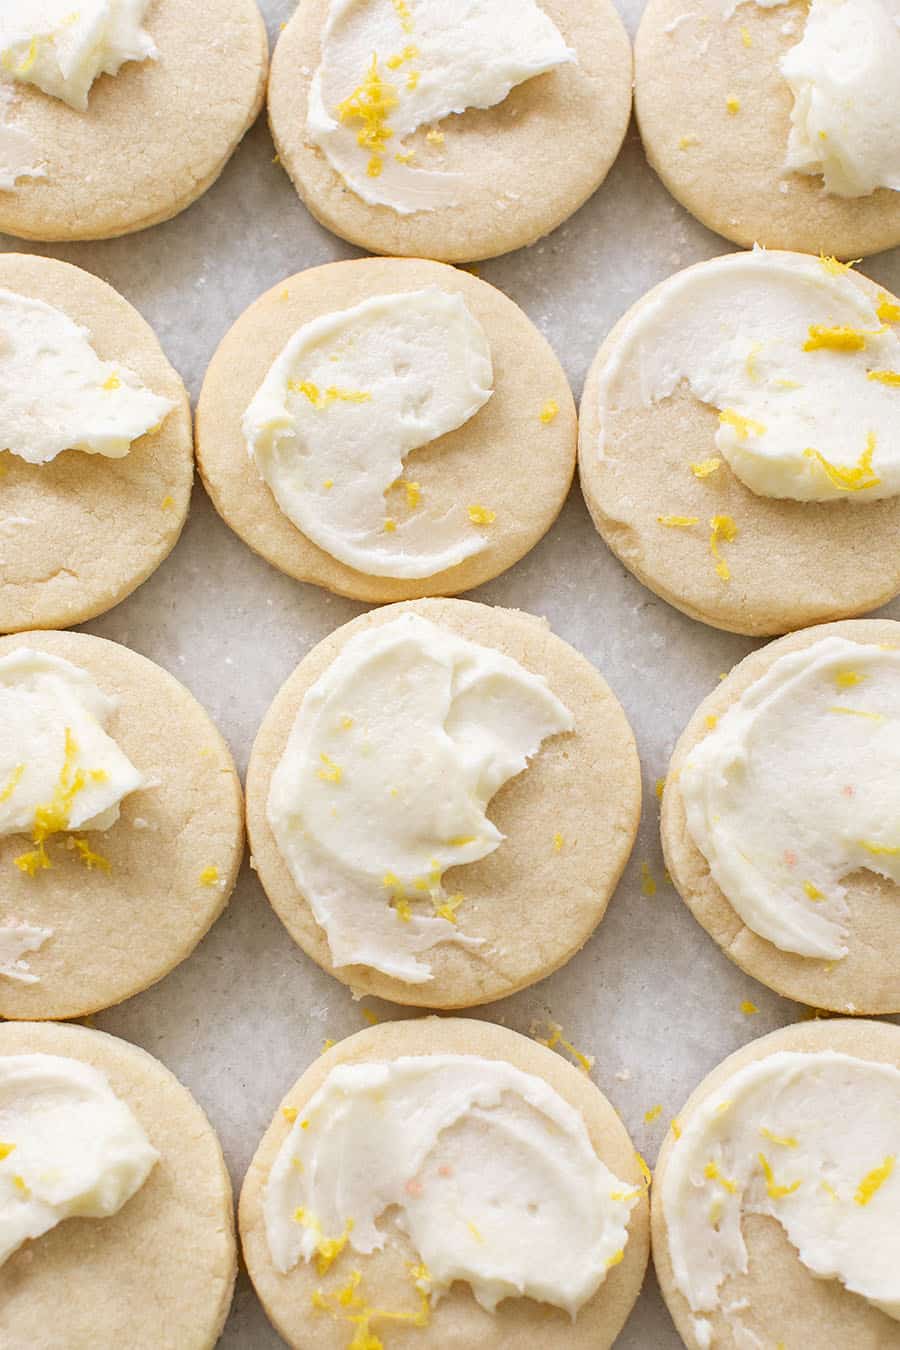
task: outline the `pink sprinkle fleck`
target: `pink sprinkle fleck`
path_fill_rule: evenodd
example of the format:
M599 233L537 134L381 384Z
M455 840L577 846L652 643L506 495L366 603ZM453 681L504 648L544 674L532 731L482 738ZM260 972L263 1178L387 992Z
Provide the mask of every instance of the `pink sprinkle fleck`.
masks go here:
M846 797L851 798L855 795L855 788L851 785L846 785L842 788L842 792Z
M423 1192L423 1187L418 1181L411 1179L406 1184L405 1189L408 1194L415 1197L420 1196Z
M784 860L787 865L791 867L796 866L798 860L797 855L794 851L789 849L784 851Z
M451 1177L453 1174L453 1170L451 1166L447 1165L441 1165L438 1170L440 1176L447 1178Z

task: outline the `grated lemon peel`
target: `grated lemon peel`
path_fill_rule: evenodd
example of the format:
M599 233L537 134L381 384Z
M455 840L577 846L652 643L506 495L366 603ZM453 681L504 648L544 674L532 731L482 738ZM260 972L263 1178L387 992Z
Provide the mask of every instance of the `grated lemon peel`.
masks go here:
M720 543L731 543L737 538L738 528L731 515L717 514L710 521L711 534L709 543L710 551L715 562L715 570L720 579L726 582L730 581L731 575L729 565L722 555L719 547Z
M544 404L539 416L541 423L545 425L551 424L558 415L560 410L558 402L554 399L550 399Z
M813 448L804 449L804 457L816 460L832 484L843 491L852 492L864 491L879 486L881 482L873 470L872 462L876 444L876 437L871 431L868 435L866 447L856 465L842 466L830 462L818 451Z
M490 526L496 521L496 513L490 509L478 504L473 504L468 507L468 515L471 522L476 525L483 526Z
M868 1205L880 1189L893 1173L896 1160L895 1155L890 1155L884 1159L882 1164L871 1171L863 1178L858 1187L854 1196L854 1200L857 1205L864 1206Z
M773 1199L781 1199L796 1193L802 1184L800 1179L788 1185L776 1184L773 1171L767 1157L761 1152L757 1156L766 1181L766 1188L768 1196Z
M595 1058L578 1050L573 1043L564 1036L562 1027L555 1023L549 1023L549 1036L545 1038L535 1036L536 1041L547 1048L553 1050L560 1046L575 1059L580 1070L588 1076L595 1065Z
M692 462L690 466L692 472L695 477L701 480L707 478L716 473L722 464L722 460L717 457L713 457L697 462Z

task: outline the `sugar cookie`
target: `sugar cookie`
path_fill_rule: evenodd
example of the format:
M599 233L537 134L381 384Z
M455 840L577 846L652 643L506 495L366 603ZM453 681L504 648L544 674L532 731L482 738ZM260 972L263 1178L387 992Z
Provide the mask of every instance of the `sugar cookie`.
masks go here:
M79 633L31 633L0 640L0 714L6 718L0 810L0 873L4 878L0 925L0 1015L11 1019L76 1017L119 1002L160 979L188 955L222 911L233 888L242 854L241 792L231 754L207 715L183 686L150 661L117 644ZM22 729L13 737L16 716Z
M102 0L83 15L55 2L45 25L19 12L2 21L4 83L0 87L0 230L21 238L45 240L101 239L121 235L165 221L190 205L213 184L260 110L264 96L268 54L266 32L255 0L193 0L188 17L181 0L139 0L125 17L113 0ZM101 24L108 38L113 24L132 41L101 49L111 71L125 57L116 74L101 74L85 96L84 87L98 68L96 34ZM60 80L60 66L72 64L76 71L69 81ZM64 54L58 65L49 52Z
M663 797L662 837L668 870L679 893L700 923L742 969L786 997L843 1013L891 1013L900 1009L900 985L894 953L900 927L893 840L882 836L883 792L872 793L872 755L890 764L889 737L894 722L888 700L894 688L893 654L900 641L900 624L885 619L829 624L790 635L746 657L701 704L675 747ZM742 810L742 823L720 818L715 826L741 835L743 848L733 842L726 860L720 828L710 835L702 823L706 811ZM746 811L766 801L767 845L760 844ZM703 798L703 783L721 775L722 804ZM740 775L727 767L737 753L745 765ZM711 853L709 862L695 840L695 830ZM826 768L815 759L825 748L829 757ZM760 907L759 881L769 892ZM734 871L745 856L747 875ZM736 799L735 793L745 782L747 796ZM736 705L743 697L741 718L735 722ZM789 734L780 720L785 716L793 723ZM865 774L865 783L854 783L854 772ZM709 758L715 749L719 757L718 769ZM714 879L712 865L730 895Z
M310 653L278 694L257 736L248 773L248 823L255 865L268 897L293 937L316 962L354 988L405 1004L451 1008L492 1001L538 980L566 962L585 942L602 917L632 847L640 810L639 766L632 736L622 709L596 670L531 615L458 601L431 600L371 612L346 625ZM288 827L296 820L296 776L307 764L312 777L307 824L316 842L311 857ZM388 677L406 693L395 714L381 718L371 703ZM373 844L361 840L356 876L345 875L360 821L372 823ZM408 630L410 617L434 633L421 644ZM475 649L445 655L440 634ZM445 794L440 810L429 793L438 779ZM348 833L343 844L332 828L344 818ZM485 822L482 803L513 775L489 805ZM478 695L485 689L497 695L490 709ZM361 925L357 913L372 913L371 923ZM422 833L407 839L409 822ZM575 731L558 730L568 719ZM302 703L304 718L293 731Z
M154 334L135 310L103 281L63 261L20 254L0 254L0 294L8 292L14 322L16 305L53 308L52 329L67 322L86 330L84 362L90 362L92 350L101 361L131 373L144 388L143 399L163 412L161 425L134 440L122 458L70 449L47 462L27 462L17 432L36 424L25 402L15 413L7 400L0 430L11 433L17 444L0 454L0 474L5 512L0 524L0 632L71 626L98 615L122 600L153 572L176 544L188 512L193 472L192 436L189 405L182 381L167 361ZM127 385L126 374L108 376L109 398L118 398ZM61 442L49 438L56 412L41 431L44 446L55 451ZM5 379L9 354L0 357L0 380ZM72 427L60 406L59 426ZM44 390L47 400L59 395L59 387ZM92 405L86 430L100 410ZM131 429L139 433L151 418L146 418ZM39 436L31 444L36 458Z
M520 559L549 529L565 500L574 470L576 415L567 379L550 347L516 305L488 284L446 265L417 260L367 259L326 265L299 274L271 290L245 312L219 347L206 376L197 411L198 461L205 485L224 520L256 551L287 574L359 600L382 602L467 590L494 577ZM274 460L287 445L284 491L263 453L275 427ZM382 547L416 565L373 576L362 568L384 569ZM309 458L277 439L286 423ZM298 520L316 533L318 544L301 531ZM454 378L450 350L460 368Z
M688 615L720 628L750 635L767 635L866 612L889 600L900 588L900 564L894 544L900 519L894 458L900 458L896 429L900 398L900 303L872 282L830 259L761 250L715 258L677 273L648 293L618 322L600 349L585 386L580 421L580 481L595 524L609 546L643 583Z
M664 1298L688 1350L763 1345L826 1345L834 1350L877 1350L900 1343L897 1320L864 1296L863 1288L885 1293L898 1265L890 1260L890 1246L896 1239L898 1180L881 1144L888 1140L896 1151L898 1136L897 1096L900 1091L900 1029L893 1025L867 1021L824 1020L786 1027L745 1046L716 1067L690 1097L663 1146L654 1175L652 1206L653 1260ZM698 1221L697 1206L711 1206L720 1226L688 1251L683 1234ZM684 1166L696 1157L705 1161L688 1193L683 1186ZM741 1246L745 1247L747 1267L742 1273L727 1273L735 1258L743 1265Z
M635 108L648 159L674 197L709 228L740 244L834 254L843 259L865 256L900 244L900 165L896 148L900 118L894 75L899 47L896 0L852 0L846 9L824 0L783 2L702 0L687 7L679 0L649 0L635 42ZM849 96L862 118L861 127L833 97L834 88ZM861 167L850 183L833 173L832 161ZM848 30L825 36L825 48L819 48L819 27L835 23ZM876 145L875 166L888 176L867 176L865 159ZM842 66L833 68L824 54L831 45ZM894 184L871 191L874 181ZM858 191L861 195L838 195L839 191Z
M468 0L449 26L441 0L412 0L401 8L386 0L347 5L346 0L312 0L297 10L275 47L269 91L269 119L280 158L306 206L329 230L374 252L463 262L503 253L538 240L578 209L603 181L623 142L630 114L632 65L629 39L610 0L593 0L575 7L561 0L502 0L501 6Z
M162 1064L141 1049L109 1035L75 1025L0 1024L0 1070L7 1056L57 1057L105 1077L113 1093L130 1109L158 1156L144 1184L115 1215L102 1218L70 1218L19 1249L0 1266L0 1340L9 1347L65 1345L66 1350L92 1350L99 1346L128 1346L130 1350L152 1350L177 1345L180 1350L212 1350L222 1330L230 1306L236 1270L231 1188L219 1143L203 1111L189 1093Z
M290 1090L251 1163L241 1194L240 1224L244 1254L252 1280L268 1314L289 1346L336 1350L347 1345L354 1329L343 1310L352 1298L352 1315L366 1305L407 1312L423 1349L451 1344L497 1347L536 1342L550 1350L581 1346L608 1347L616 1339L639 1293L647 1259L647 1209L641 1168L623 1125L602 1093L582 1074L548 1050L509 1030L478 1021L429 1018L377 1026L347 1039L321 1057ZM607 1203L626 1211L613 1224L621 1246L602 1262L609 1271L574 1319L550 1303L560 1268L546 1272L545 1300L515 1296L511 1286L492 1314L477 1300L463 1274L433 1306L427 1296L438 1275L423 1265L420 1251L389 1221L385 1249L364 1256L350 1241L320 1244L317 1264L301 1260L285 1275L277 1269L270 1250L264 1209L270 1180L291 1129L335 1070L355 1076L379 1064L385 1076L406 1068L427 1073L428 1060L437 1056L453 1075L453 1090L441 1076L440 1085L463 1094L455 1125L423 1164L422 1175L434 1165L436 1188L471 1167L471 1153L456 1157L453 1136L476 1151L491 1125L491 1105L502 1112L503 1106L482 1096L481 1127L473 1136L465 1105L467 1071L489 1084L495 1069L513 1089L530 1082L533 1101L560 1112L572 1158L587 1150L582 1181L585 1188L594 1184L594 1169L623 1180ZM519 1228L538 1223L532 1235L537 1244L548 1241L542 1225L559 1221L551 1199L539 1222L510 1188L516 1178L517 1160L512 1149L508 1169L489 1167L483 1183L489 1188L491 1175L504 1176L496 1209L478 1207L485 1234L466 1212L473 1249L463 1264L478 1267L480 1251L504 1225L504 1206L520 1203ZM402 1324L372 1316L371 1329L389 1347L402 1339ZM449 1233L433 1223L428 1244L438 1256ZM505 1156L501 1122L489 1147L495 1161ZM417 1199L424 1189L413 1177L402 1194ZM499 1291L493 1282L478 1291L487 1302ZM525 1113L524 1129L535 1128L538 1109ZM427 1188L418 1210L427 1225ZM496 1269L511 1270L509 1259L496 1258ZM351 1289L346 1303L333 1296L343 1288ZM585 1253L571 1252L573 1272ZM540 1178L532 1173L529 1180L540 1189ZM477 1205L477 1175L459 1182L474 1181ZM599 1246L612 1239L612 1227Z

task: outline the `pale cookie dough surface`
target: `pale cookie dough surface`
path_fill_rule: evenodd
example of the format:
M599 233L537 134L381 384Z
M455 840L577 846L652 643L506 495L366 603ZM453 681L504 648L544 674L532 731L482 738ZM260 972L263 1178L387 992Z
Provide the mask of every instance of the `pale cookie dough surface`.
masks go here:
M609 547L642 583L687 615L723 630L762 637L868 612L891 599L900 589L900 554L896 545L900 524L900 497L865 503L847 500L818 503L780 500L757 495L738 479L724 459L715 474L697 479L690 465L722 456L714 441L720 424L716 410L701 402L684 382L668 397L652 404L619 409L602 426L599 399L601 373L633 315L660 293L664 282L639 300L609 333L591 367L580 408L579 467L582 490L597 529ZM711 521L715 515L730 515L739 531L734 541L719 545L731 573L727 583L718 576L710 547ZM639 387L640 361L637 352L616 376L616 388ZM692 528L667 527L658 521L660 514L699 519ZM867 278L850 271L845 275L874 297L887 293Z
M887 620L864 620L825 625L790 635L755 652L743 660L701 704L677 743L666 780L661 817L662 842L667 866L675 887L696 918L730 958L747 973L784 996L820 1008L860 1014L885 1014L900 1011L900 972L896 955L900 945L900 888L867 869L844 878L848 907L848 955L837 961L825 961L783 951L745 926L714 880L706 860L688 832L683 800L677 778L693 747L708 733L707 717L719 717L784 654L813 646L824 637L835 636L862 643L900 645L900 624Z
M900 193L885 188L862 198L843 198L824 192L822 177L785 172L793 95L778 66L782 55L801 40L808 7L800 0L768 8L747 0L727 19L728 4L720 0L649 0L635 43L635 107L649 161L673 196L710 229L746 247L756 242L771 247L837 255L844 259L869 255L900 243ZM728 112L727 99L736 98L740 106L734 114Z
M320 60L322 32L330 0L304 0L282 35L274 52L269 90L269 120L280 157L305 205L320 222L337 234L376 253L437 258L452 263L498 255L533 242L558 226L587 200L606 177L624 139L631 108L632 59L629 38L610 0L541 0L542 7L578 60L520 84L494 109L468 111L442 121L443 146L430 145L420 131L415 140L421 165L466 175L458 206L404 216L386 207L369 206L346 186L319 149L307 140L306 125L309 85Z
M434 262L399 259L365 259L324 266L300 273L265 294L243 314L223 340L207 372L197 411L197 453L203 481L223 519L257 552L285 573L361 601L382 602L464 591L496 577L527 553L552 525L565 501L574 471L577 424L574 403L565 374L550 347L520 309L499 291L465 272ZM420 580L371 577L343 564L306 538L284 514L248 454L241 420L277 355L299 327L318 317L354 306L374 296L399 294L431 286L460 295L488 337L494 369L494 392L484 407L463 426L410 454L405 461L406 478L420 482L426 502L480 504L497 514L493 524L483 527L489 547L454 567ZM543 408L553 400L560 410L546 425L540 418Z
M225 907L234 885L243 850L240 785L228 747L195 698L166 671L126 648L86 634L31 633L0 640L0 657L24 646L64 658L88 672L102 691L120 701L106 730L151 784L123 799L120 819L109 831L84 835L92 849L109 860L111 871L88 870L65 845L65 835L51 836L46 845L54 866L31 877L17 869L13 860L32 847L27 834L0 839L0 921L14 919L54 931L38 951L27 956L36 984L23 984L0 976L0 1016L15 1019L74 1018L119 1002L155 983L187 957ZM205 885L200 876L210 866L219 871L215 884Z
M248 826L255 865L268 897L295 941L321 966L354 989L405 1004L442 1008L462 1008L504 997L552 973L581 948L603 916L631 850L640 812L639 764L632 734L620 705L598 672L550 631L545 622L527 614L460 601L432 600L371 612L346 625L312 650L285 684L267 714L255 742L247 777ZM427 953L435 978L424 984L408 984L358 964L334 969L325 935L293 881L268 825L266 807L272 774L281 757L303 697L354 633L391 621L408 609L468 640L498 650L547 679L552 690L575 715L575 732L547 740L524 773L508 783L492 800L486 813L507 839L483 861L448 870L443 876L446 893L464 892L466 900L457 912L460 932L485 941L478 949L442 944ZM562 849L555 848L555 835L562 836Z
M166 558L179 537L188 512L193 474L193 447L189 403L181 380L166 358L153 331L127 301L104 282L77 267L56 260L21 254L0 255L0 287L55 306L88 331L90 344L102 359L115 361L131 369L150 390L175 404L159 429L134 442L126 457L116 460L71 449L45 465L32 465L10 452L0 453L0 633L71 626L100 614L128 596Z
M126 1350L211 1350L219 1338L230 1305L236 1270L231 1188L220 1145L203 1111L187 1090L157 1059L121 1039L78 1026L29 1023L0 1025L0 1055L40 1054L71 1057L104 1072L113 1091L131 1108L160 1157L142 1188L112 1218L68 1219L37 1240L25 1244L0 1269L0 1342L11 1350L97 1350L116 1347Z
M433 1310L428 1328L410 1329L385 1323L373 1325L388 1350L471 1350L512 1350L531 1345L547 1350L604 1350L614 1342L638 1296L646 1268L648 1245L648 1202L643 1196L631 1213L624 1259L610 1271L595 1295L581 1309L574 1324L563 1311L528 1299L506 1299L492 1316L477 1304L467 1284L457 1282ZM596 1154L619 1177L640 1188L643 1180L629 1136L609 1102L587 1077L551 1051L507 1029L475 1020L426 1018L372 1027L343 1041L315 1062L285 1096L282 1107L302 1109L337 1064L390 1060L405 1055L464 1054L507 1061L520 1070L543 1079L583 1116ZM404 1261L416 1259L412 1250L392 1246L366 1257L347 1249L324 1280L313 1265L301 1262L285 1276L276 1271L268 1249L262 1204L268 1173L291 1127L280 1109L260 1144L243 1185L239 1213L243 1253L251 1278L271 1320L293 1350L346 1350L353 1328L311 1308L310 1297L316 1289L340 1289L353 1269L360 1270L370 1301L381 1307L418 1309Z
M45 176L20 180L14 189L0 192L0 230L25 239L76 240L110 238L166 221L190 205L212 185L263 105L268 57L267 36L255 0L157 0L151 0L144 25L160 52L157 59L125 64L116 76L101 76L91 88L88 111L83 113L29 85L16 82L9 122L27 133Z
M745 1350L749 1345L826 1347L830 1350L896 1350L900 1345L900 1324L859 1296L849 1292L836 1280L817 1279L802 1263L778 1221L769 1216L745 1215L741 1226L749 1257L748 1274L728 1279L720 1291L722 1305L747 1302L750 1306L737 1310L737 1320L759 1339L755 1342L735 1337L722 1311L701 1315L713 1325L713 1350ZM676 1119L686 1127L697 1107L737 1071L780 1051L815 1053L830 1051L900 1067L900 1027L867 1021L820 1020L787 1027L754 1041L727 1058L700 1084ZM691 1309L675 1283L661 1198L664 1174L674 1141L671 1130L661 1151L654 1174L652 1228L654 1265L666 1303L686 1346L691 1350L704 1350L694 1330Z

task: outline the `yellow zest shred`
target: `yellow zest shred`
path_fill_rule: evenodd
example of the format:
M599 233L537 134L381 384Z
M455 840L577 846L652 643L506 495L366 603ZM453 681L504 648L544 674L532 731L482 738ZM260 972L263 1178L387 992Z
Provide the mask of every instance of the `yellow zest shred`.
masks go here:
M14 861L19 870L34 878L39 870L48 870L52 866L44 844L49 837L68 828L72 805L76 796L85 787L88 777L83 769L73 770L79 748L69 727L65 730L64 757L58 781L50 802L38 806L35 810L32 839L36 847L33 851L19 856Z
M287 384L291 392L303 394L318 411L336 402L345 402L358 404L370 401L371 396L370 392L345 389L335 386L329 386L322 392L317 384L311 381L297 381L292 380Z
M380 1019L376 1013L371 1008L362 1008L361 1011L364 1019L368 1025L373 1026L379 1023Z
M404 152L396 152L394 156L395 162L405 165L411 163L414 158L416 153L414 149L411 149Z
M310 1297L311 1306L318 1311L328 1312L336 1320L347 1322L355 1327L355 1333L346 1350L383 1350L383 1342L370 1330L373 1324L379 1322L401 1323L420 1328L427 1326L430 1319L430 1302L427 1294L420 1286L420 1280L414 1281L421 1304L416 1312L397 1312L372 1306L361 1294L362 1276L360 1271L354 1269L347 1284L335 1293L326 1293L316 1289Z
M550 1023L550 1034L548 1038L534 1037L538 1042L550 1049L560 1046L575 1058L582 1072L589 1075L594 1066L595 1060L593 1056L582 1053L575 1047L573 1043L564 1037L562 1029L558 1024Z
M806 895L812 902L818 902L825 899L824 895L812 882L807 880L803 884L803 888Z
M712 457L699 462L694 462L690 465L693 475L699 479L704 479L716 473L721 466L722 460L717 457Z
M865 850L875 856L896 856L900 855L900 847L879 844L872 841L862 840L861 845Z
M16 1146L15 1144L0 1143L0 1161L4 1160L15 1150Z
M690 528L697 524L700 518L696 517L692 517L675 515L661 515L656 518L658 523L669 528Z
M752 37L747 27L742 27L740 31L741 35L742 44L746 49L752 47Z
M880 1166L869 1172L861 1181L854 1196L855 1203L861 1206L865 1206L869 1204L874 1196L893 1173L896 1160L895 1155L889 1155Z
M31 1192L24 1179L21 1175L14 1175L13 1182L16 1188L23 1197L26 1198L30 1196Z
M540 420L544 425L548 425L553 422L560 412L558 401L550 398L544 405L540 413Z
M740 1008L741 1012L746 1016L752 1016L759 1013L759 1008L752 1002L748 1000L741 1001Z
M878 722L884 721L883 715L876 713L844 706L837 705L829 708L828 712L839 714L859 717Z
M729 115L735 115L739 112L741 104L739 99L733 95L729 95L726 100L726 108Z
M856 465L842 466L831 463L820 452L810 447L804 451L805 458L814 458L820 465L833 485L845 491L852 492L863 491L879 486L881 481L873 471L872 463L876 442L875 434L870 432L867 438L867 445Z
M619 1249L610 1257L606 1260L606 1268L610 1269L616 1266L622 1262L624 1258L624 1249Z
M876 312L879 319L885 323L896 323L900 322L900 303L894 302L887 293L883 292L879 294L879 303Z
M664 793L666 782L666 777L661 777L656 780L655 789L655 794L658 800L662 800Z
M700 142L698 137L693 134L686 134L681 137L678 144L678 149L685 150L699 144Z
M414 24L411 11L406 0L392 0L393 7L401 23L404 32L411 33L414 28Z
M708 714L705 719L705 724L708 730L714 730L718 723L718 717L713 714Z
M298 1115L298 1109L294 1107L282 1107L282 1115L289 1124L293 1124L296 1122Z
M889 370L872 370L867 373L867 379L871 381L878 382L893 387L900 387L900 372Z
M407 90L414 91L417 87L422 73L418 71L412 71L407 75L406 84Z
M392 70L396 70L405 63L407 63L417 58L419 54L418 49L412 45L407 45L401 52L389 58L386 63L387 67Z
M383 528L386 533L392 533L396 532L397 526L396 521L391 517L385 519Z
M337 785L341 783L343 778L343 769L337 764L325 753L320 753L320 760L323 766L317 772L317 777L324 781Z
M645 1189L649 1190L652 1184L652 1172L643 1156L637 1151L635 1151L635 1159L638 1164L643 1178Z
M766 1180L767 1193L771 1199L784 1198L796 1192L802 1184L800 1179L788 1185L782 1185L775 1182L773 1171L765 1155L759 1152L758 1159Z
M391 111L399 105L395 88L381 78L379 73L377 54L373 53L371 64L363 81L352 94L338 105L336 112L340 123L358 121L362 124L357 134L357 144L371 153L367 171L370 177L379 177L383 166L383 155L388 141L394 134L387 121Z
M555 832L553 840L553 846L554 850L557 854L562 852L565 845L565 840L563 834L559 832Z
M737 536L738 530L732 516L720 514L713 517L711 521L710 551L716 563L715 569L718 576L725 582L729 581L731 575L729 565L722 556L719 547L720 542L729 543L733 542Z
M641 865L641 892L645 897L651 898L657 894L657 884L655 879L652 874L649 864L645 860Z
M435 905L434 913L435 917L442 918L451 923L456 924L457 920L456 911L465 899L465 895L461 893L457 893L454 895L446 898L439 904Z
M864 681L866 677L853 670L848 669L840 670L835 673L835 682L838 688L843 689L852 688Z
M490 526L496 521L496 513L490 509L478 504L468 506L468 513L470 521L475 525L484 526Z
M12 772L6 784L0 792L0 804L7 802L12 796L16 789L25 771L25 763L19 763Z
M407 504L411 510L416 509L420 503L422 495L422 489L418 482L400 479L398 485L405 488Z
M832 327L824 325L811 325L808 330L809 335L803 347L803 351L827 350L852 352L865 349L868 337L878 335L873 332L857 329L847 325L840 325Z
M199 880L202 886L211 887L217 883L219 879L219 869L214 865L209 865L200 872Z
M431 128L426 134L426 141L437 146L443 145L445 141L445 137L443 132L436 128Z
M850 270L863 259L856 259L845 263L840 261L834 256L827 256L820 252L818 260L825 271L831 275L837 276Z
M22 76L29 73L35 64L37 59L39 47L39 37L32 37L28 50L17 65L15 54L11 49L2 53L2 64L5 69L16 75Z
M794 1148L798 1147L798 1140L793 1136L779 1136L775 1134L766 1127L760 1127L760 1134L770 1141L780 1146L785 1147Z
M173 509L175 504L173 496L167 494L162 500L160 504L162 510L167 511Z
M89 870L99 869L107 874L111 872L111 863L105 856L92 850L88 842L82 838L73 838L72 845L77 853L82 864Z
M644 1113L644 1119L645 1123L650 1124L659 1118L663 1111L663 1107L661 1104L657 1104Z
M454 836L448 840L448 844L452 847L457 848L465 847L477 841L475 836Z
M762 436L766 431L766 427L753 419L745 417L734 409L727 408L719 411L719 419L720 423L730 426L735 430L739 440L746 440L749 435Z
M682 1132L681 1125L677 1118L673 1118L670 1123L670 1128L676 1141L681 1138Z
M718 1166L714 1161L709 1161L704 1169L704 1176L708 1179L718 1182L725 1190L731 1194L736 1194L738 1190L737 1183L722 1174Z

